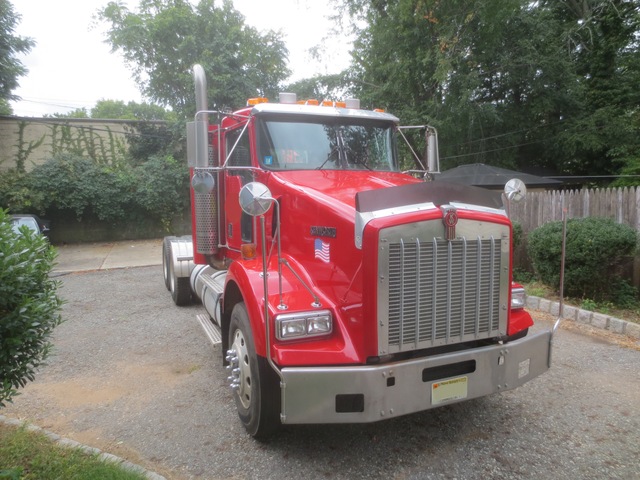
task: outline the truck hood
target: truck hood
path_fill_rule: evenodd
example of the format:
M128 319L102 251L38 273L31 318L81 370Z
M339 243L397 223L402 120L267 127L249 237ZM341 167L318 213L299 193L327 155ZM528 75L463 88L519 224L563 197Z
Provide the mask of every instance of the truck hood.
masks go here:
M284 186L298 191L309 197L314 197L322 203L330 202L336 208L336 203L351 212L355 209L356 193L378 189L418 183L423 182L408 175L397 172L363 171L320 170L297 170L295 171L282 171L272 172L273 179Z

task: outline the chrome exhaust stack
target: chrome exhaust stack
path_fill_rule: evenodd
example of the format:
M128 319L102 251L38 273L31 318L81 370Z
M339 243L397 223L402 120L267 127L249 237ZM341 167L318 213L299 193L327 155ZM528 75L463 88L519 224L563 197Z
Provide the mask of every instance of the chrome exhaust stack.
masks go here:
M218 251L219 235L219 216L218 179L210 170L217 165L217 158L209 140L209 116L207 96L207 84L205 72L201 65L197 64L192 67L195 87L196 111L193 122L187 123L187 153L189 164L192 169L191 187L193 191L193 213L195 217L195 223L194 242L198 253L208 255L214 254Z

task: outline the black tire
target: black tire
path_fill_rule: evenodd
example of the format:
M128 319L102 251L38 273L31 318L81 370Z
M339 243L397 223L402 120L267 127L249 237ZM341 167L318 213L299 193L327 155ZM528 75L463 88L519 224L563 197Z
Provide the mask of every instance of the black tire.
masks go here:
M267 359L256 354L252 333L245 303L237 303L233 309L231 316L229 331L229 348L237 357L237 361L232 362L232 368L238 369L235 376L238 380L238 388L232 391L240 420L248 433L253 437L260 440L266 439L280 427L280 394L279 377L268 364Z
M176 276L172 261L169 261L169 289L174 303L178 306L185 306L190 304L192 297L189 277L176 278Z
M162 255L163 265L163 275L166 288L170 291L171 289L170 274L171 250L171 240L175 237L165 237L163 241Z

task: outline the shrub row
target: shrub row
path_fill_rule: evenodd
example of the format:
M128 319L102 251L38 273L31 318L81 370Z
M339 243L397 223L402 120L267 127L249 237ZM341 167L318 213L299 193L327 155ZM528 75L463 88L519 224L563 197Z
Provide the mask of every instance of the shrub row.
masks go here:
M577 298L586 298L598 301L612 301L617 304L624 304L634 297L629 285L621 279L622 268L636 252L637 234L632 227L616 223L610 219L598 218L568 219L566 233L564 291L567 296ZM528 253L537 276L544 283L558 290L560 285L560 277L563 222L552 222L541 226L528 235Z
M151 218L166 226L174 216L184 211L189 204L188 167L178 162L171 156L153 156L139 166L121 165L117 167L100 165L90 159L66 153L58 155L27 173L8 171L0 175L0 205L15 213L35 213L51 219L73 215L79 221L90 218L114 224L134 221L138 218Z

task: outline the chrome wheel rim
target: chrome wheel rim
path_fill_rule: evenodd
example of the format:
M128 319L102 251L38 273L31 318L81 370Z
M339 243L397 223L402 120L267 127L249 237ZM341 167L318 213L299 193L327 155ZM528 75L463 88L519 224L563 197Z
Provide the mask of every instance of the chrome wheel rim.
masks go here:
M251 403L252 397L252 378L250 366L249 352L247 347L247 343L242 331L238 329L234 333L231 349L235 352L237 360L237 364L233 366L232 375L236 381L234 382L237 386L236 393L243 408L248 409Z

